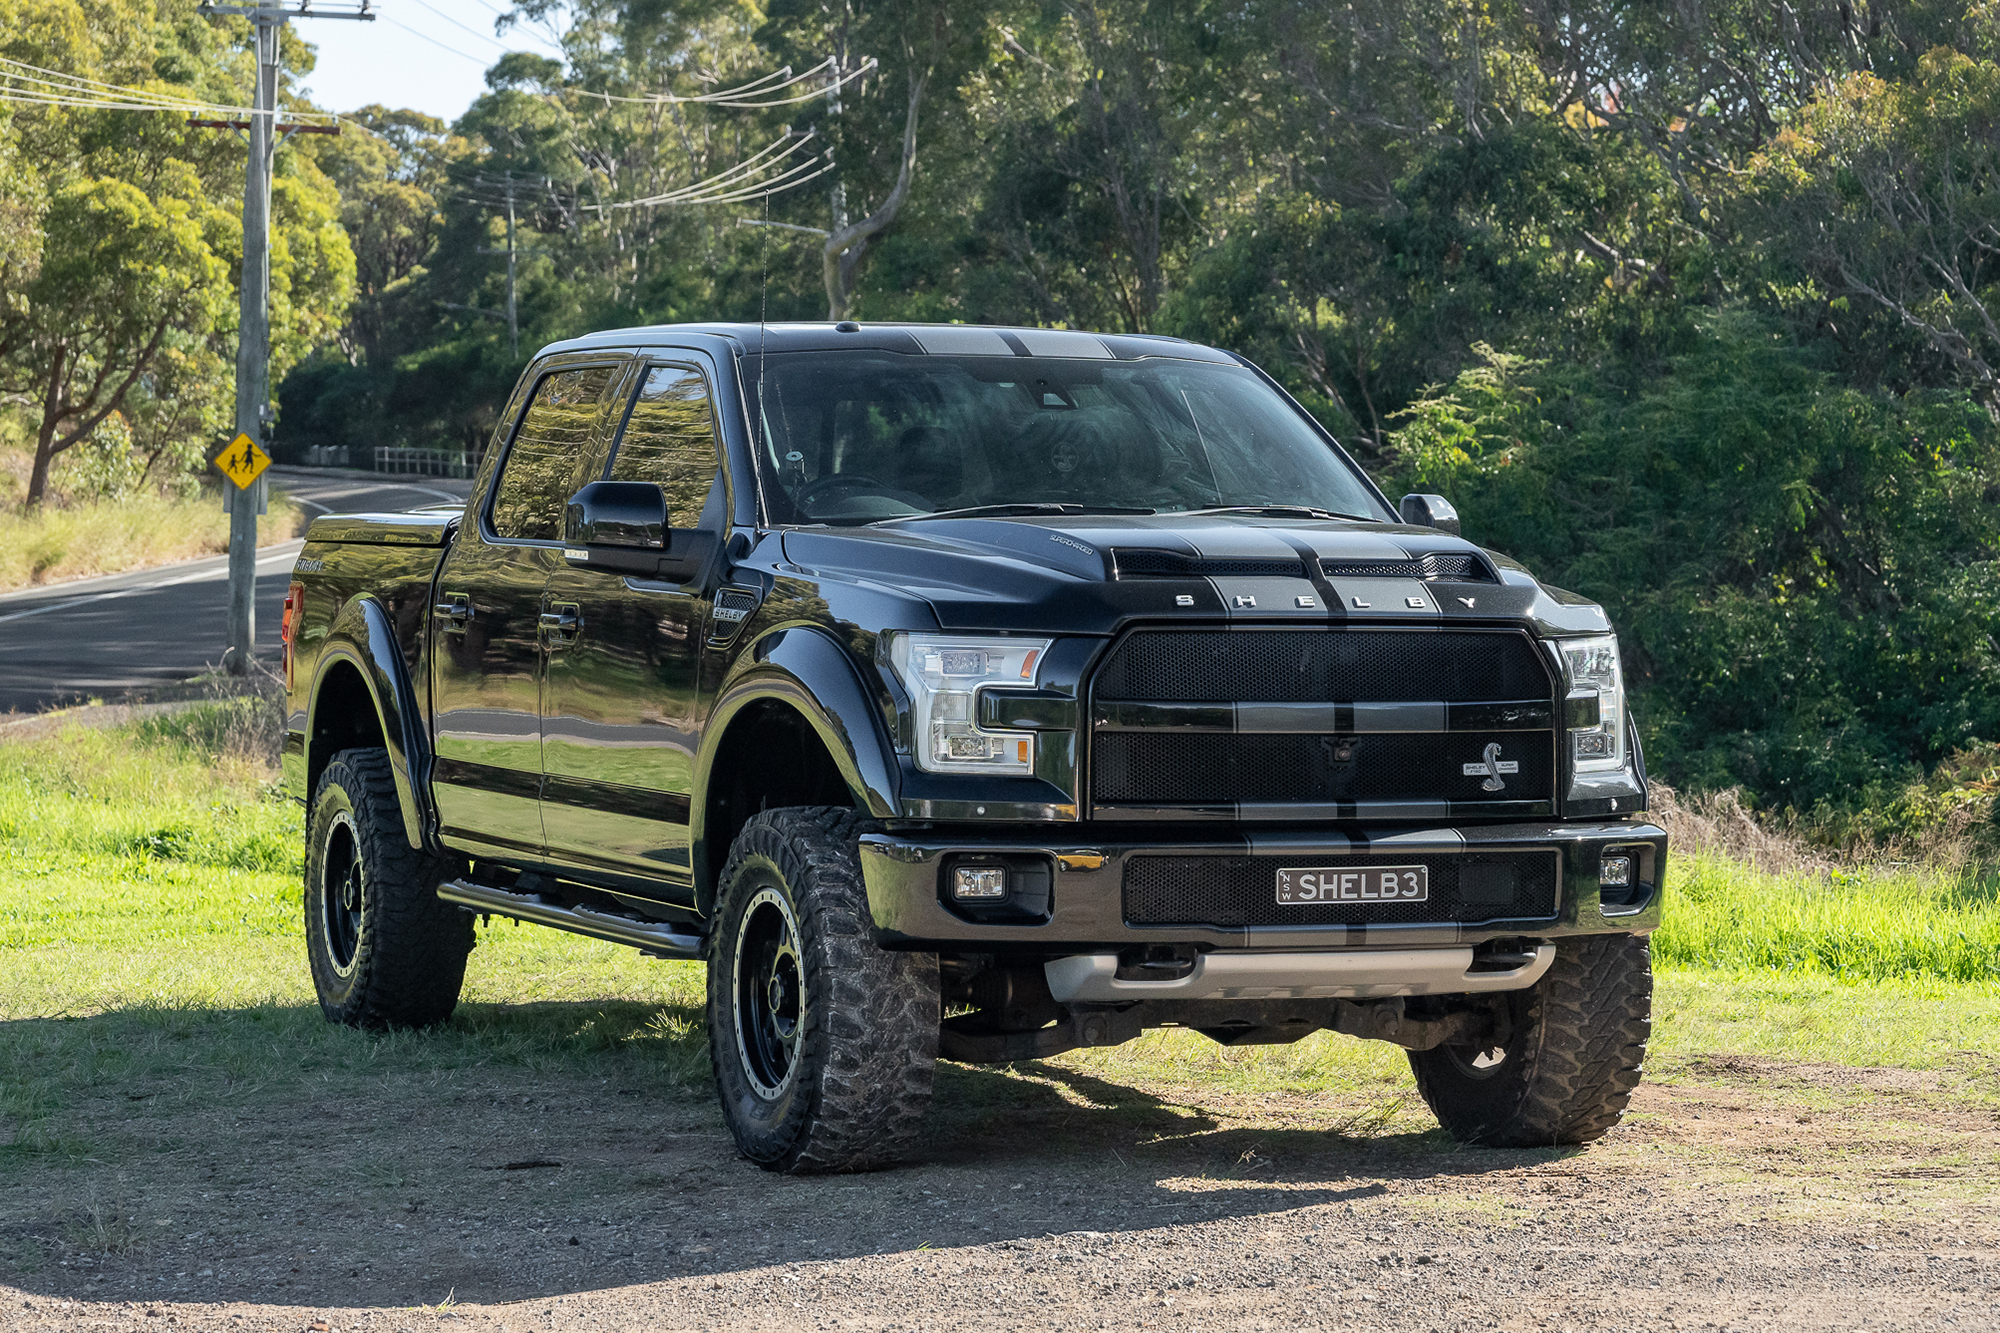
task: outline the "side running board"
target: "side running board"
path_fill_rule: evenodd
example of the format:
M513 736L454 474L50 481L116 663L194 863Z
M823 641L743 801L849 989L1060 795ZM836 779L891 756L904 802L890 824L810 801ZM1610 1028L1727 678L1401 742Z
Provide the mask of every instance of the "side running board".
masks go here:
M438 885L438 898L465 907L640 948L651 956L679 959L700 959L703 951L703 938L671 923L649 922L583 907L569 907L549 903L537 895L504 890L457 878Z

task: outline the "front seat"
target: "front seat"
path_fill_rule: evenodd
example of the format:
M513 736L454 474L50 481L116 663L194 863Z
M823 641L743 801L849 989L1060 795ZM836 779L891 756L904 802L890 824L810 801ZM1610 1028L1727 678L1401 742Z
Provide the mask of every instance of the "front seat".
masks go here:
M941 509L964 489L964 463L962 449L957 439L941 428L917 424L906 429L899 438L896 451L896 480L904 488L917 493Z

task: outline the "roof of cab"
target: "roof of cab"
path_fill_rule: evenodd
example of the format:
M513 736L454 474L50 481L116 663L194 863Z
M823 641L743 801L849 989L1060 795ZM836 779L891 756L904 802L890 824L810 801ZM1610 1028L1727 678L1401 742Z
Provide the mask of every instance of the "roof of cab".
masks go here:
M689 323L608 330L548 345L538 355L609 349L688 346L693 339L724 341L736 355L824 350L869 350L918 355L1054 357L1131 360L1157 356L1237 365L1239 359L1216 349L1161 335L1107 334L1081 331L957 324L884 323Z

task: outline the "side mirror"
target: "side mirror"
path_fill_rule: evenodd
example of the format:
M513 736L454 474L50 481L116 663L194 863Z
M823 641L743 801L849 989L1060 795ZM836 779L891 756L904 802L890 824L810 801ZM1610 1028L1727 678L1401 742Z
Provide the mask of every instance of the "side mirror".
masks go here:
M682 583L701 575L717 545L716 534L699 529L670 529L665 494L657 483L599 481L582 487L567 503L564 526L564 558L572 567L595 569L617 574Z
M564 539L566 546L634 548L658 552L665 550L668 525L666 498L660 486L653 483L599 481L586 485L568 500L565 516Z
M1399 506L1400 517L1405 524L1432 527L1455 536L1460 534L1460 519L1455 507L1441 495L1413 493L1402 496Z

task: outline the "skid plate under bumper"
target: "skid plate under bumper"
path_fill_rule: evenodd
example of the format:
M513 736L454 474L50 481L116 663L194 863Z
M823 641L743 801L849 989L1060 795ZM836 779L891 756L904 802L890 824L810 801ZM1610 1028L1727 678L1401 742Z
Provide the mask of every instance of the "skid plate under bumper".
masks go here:
M1555 945L1540 944L1524 965L1497 970L1478 969L1472 947L1313 952L1210 952L1199 955L1185 976L1162 980L1121 978L1119 955L1112 953L1077 955L1051 961L1044 966L1052 996L1058 1003L1085 1002L1113 1003L1146 1000L1247 1000L1381 997L1479 993L1523 989L1538 981L1555 959Z

